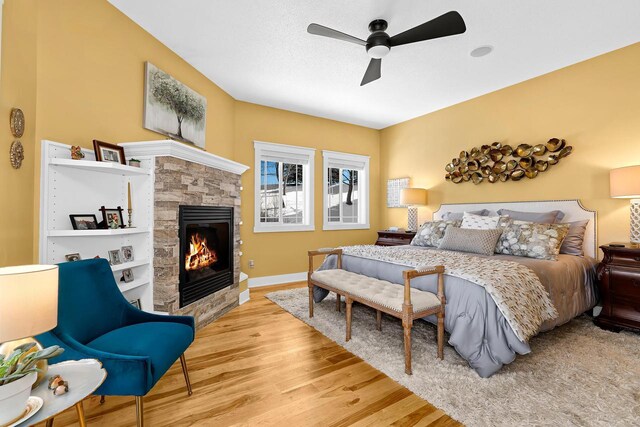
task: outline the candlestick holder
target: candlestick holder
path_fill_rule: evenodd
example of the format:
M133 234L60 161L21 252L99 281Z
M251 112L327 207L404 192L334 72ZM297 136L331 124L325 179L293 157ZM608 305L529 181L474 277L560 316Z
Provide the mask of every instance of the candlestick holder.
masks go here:
M131 228L132 228L132 211L133 211L130 207L128 210L128 227Z

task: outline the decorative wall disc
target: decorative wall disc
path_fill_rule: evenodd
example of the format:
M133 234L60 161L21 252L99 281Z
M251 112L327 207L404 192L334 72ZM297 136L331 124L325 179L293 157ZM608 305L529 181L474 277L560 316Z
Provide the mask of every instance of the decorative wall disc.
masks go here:
M524 178L533 179L545 172L553 165L557 164L561 159L571 154L573 147L566 145L565 139L552 138L545 144L538 144L534 146L523 143L514 148L509 145L504 145L499 142L479 147L475 147L468 151L465 150L444 167L446 172L445 179L456 184L469 181L478 184L485 182L493 183L511 181L518 181ZM545 154L549 154L547 158L544 158Z
M25 119L24 114L22 110L18 108L12 108L10 115L10 127L12 134L16 138L21 138L24 133L25 123Z
M23 146L19 140L15 140L12 144L10 148L10 161L13 168L18 169L20 168L24 159L24 151Z

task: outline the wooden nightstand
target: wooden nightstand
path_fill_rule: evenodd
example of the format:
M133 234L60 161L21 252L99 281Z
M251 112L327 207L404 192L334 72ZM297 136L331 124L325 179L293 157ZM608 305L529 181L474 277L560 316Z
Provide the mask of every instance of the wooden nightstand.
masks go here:
M626 243L624 247L614 247L606 245L600 247L604 253L604 260L598 265L597 273L600 284L601 299L603 307L601 314L594 320L595 324L604 329L619 331L622 327L640 331L640 248L636 245Z
M378 232L378 237L375 245L384 246L388 246L409 245L416 233L415 231L396 231L382 230Z

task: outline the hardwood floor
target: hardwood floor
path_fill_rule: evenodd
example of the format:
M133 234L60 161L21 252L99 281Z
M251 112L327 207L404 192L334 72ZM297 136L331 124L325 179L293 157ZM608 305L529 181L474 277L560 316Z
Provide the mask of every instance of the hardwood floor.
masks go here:
M251 300L198 332L196 340L186 354L194 393L188 398L179 362L174 365L145 398L145 426L176 426L285 425L290 427L305 426L374 426L383 425L406 426L460 426L458 422L310 327L265 298L265 294L276 290L304 286L297 284L251 290ZM88 426L135 426L134 397L108 397L102 406L97 395L83 401ZM70 410L55 418L55 426L77 425L76 411Z

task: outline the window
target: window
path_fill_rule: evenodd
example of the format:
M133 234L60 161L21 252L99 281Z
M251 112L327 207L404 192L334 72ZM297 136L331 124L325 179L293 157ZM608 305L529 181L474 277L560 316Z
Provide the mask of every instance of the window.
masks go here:
M313 167L315 155L314 149L255 141L255 185L256 191L254 232L309 231L314 230L313 213Z
M365 156L329 151L324 150L323 155L323 183L324 213L323 230L354 229L369 229L369 157Z

